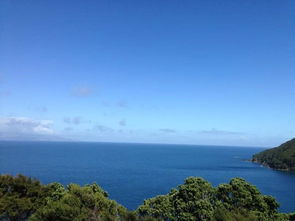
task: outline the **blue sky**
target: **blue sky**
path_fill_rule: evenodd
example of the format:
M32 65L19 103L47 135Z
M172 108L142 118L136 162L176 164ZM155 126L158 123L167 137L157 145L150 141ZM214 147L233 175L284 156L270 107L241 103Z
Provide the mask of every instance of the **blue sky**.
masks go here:
M23 1L3 0L0 4L0 140L57 140L168 143L258 146L275 146L295 136L295 0L275 0L246 1L242 0L188 1L161 1L157 0L141 1L73 1L57 0L45 1L29 0Z

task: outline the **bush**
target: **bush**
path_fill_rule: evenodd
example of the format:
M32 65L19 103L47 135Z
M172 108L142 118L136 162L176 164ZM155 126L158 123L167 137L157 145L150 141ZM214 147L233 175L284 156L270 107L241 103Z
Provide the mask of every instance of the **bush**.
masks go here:
M107 193L95 183L90 185L80 186L76 184L70 184L66 187L58 183L52 183L47 185L43 185L37 180L21 175L14 177L7 175L0 175L0 220L7 221L21 221L25 220L34 221L154 221L158 220L175 221L280 221L295 220L295 213L285 214L278 213L278 209L279 205L274 198L270 196L262 195L257 188L244 180L240 178L234 178L227 184L222 184L215 188L207 181L201 178L195 177L190 177L185 180L185 183L172 190L167 194L148 199L135 211L129 211L125 208L113 200L110 200Z

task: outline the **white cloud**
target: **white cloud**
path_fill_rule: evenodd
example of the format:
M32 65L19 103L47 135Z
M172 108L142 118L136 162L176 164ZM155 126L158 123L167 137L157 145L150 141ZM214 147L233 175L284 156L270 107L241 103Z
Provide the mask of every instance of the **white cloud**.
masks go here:
M52 136L56 134L52 128L53 122L49 120L35 120L30 118L24 117L0 117L0 139L34 139L38 137L39 136L43 138L47 136Z

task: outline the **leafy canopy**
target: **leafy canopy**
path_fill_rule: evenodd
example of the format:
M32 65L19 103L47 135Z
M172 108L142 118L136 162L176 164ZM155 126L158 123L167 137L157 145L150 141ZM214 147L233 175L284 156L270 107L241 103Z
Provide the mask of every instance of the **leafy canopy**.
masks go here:
M150 199L145 200L143 204L135 211L129 211L115 201L108 198L108 194L101 187L94 183L89 185L81 186L74 184L70 184L65 187L58 183L52 183L47 185L43 185L37 180L21 175L15 177L8 175L0 175L0 220L11 221L83 221L157 221L155 220L178 221L282 221L295 220L295 214L284 214L278 213L278 209L279 205L273 197L261 194L257 188L244 180L240 178L233 178L229 183L221 184L217 187L213 187L208 181L198 177L190 177L185 180L184 184L180 185L165 195L160 195Z

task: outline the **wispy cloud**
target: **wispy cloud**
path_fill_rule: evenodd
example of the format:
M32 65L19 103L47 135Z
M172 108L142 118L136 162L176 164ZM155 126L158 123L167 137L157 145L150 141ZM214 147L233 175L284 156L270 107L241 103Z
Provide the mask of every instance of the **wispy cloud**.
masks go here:
M123 127L127 125L126 121L127 120L123 119L118 122L120 124L118 125Z
M231 131L224 130L220 130L213 128L210 130L204 130L199 132L202 134L213 135L217 136L228 135L244 135L244 133L243 132Z
M126 102L124 101L119 101L117 104L118 107L122 108L126 108L128 106Z
M167 128L162 128L164 129L159 129L160 132L169 133L176 133L176 130Z
M128 106L127 102L126 102L122 100L117 102L107 101L105 100L101 102L101 106L106 107L115 107L123 109L124 108L128 108Z
M49 109L45 106L40 106L36 108L37 110L38 111L43 112L47 112L48 110Z
M75 88L72 93L73 96L80 97L86 97L90 96L93 92L93 90L89 87L77 87L79 88Z
M65 127L64 130L67 131L72 131L73 129L73 127Z
M75 117L64 117L63 121L65 122L63 123L70 124L78 125L82 123L82 117L77 116Z
M0 91L0 97L7 97L11 95L11 92L9 91Z
M110 107L112 105L107 101L103 101L102 100L101 105L105 107Z
M94 126L93 129L93 130L98 131L102 133L107 132L111 132L114 130L112 128L102 125L98 124Z

